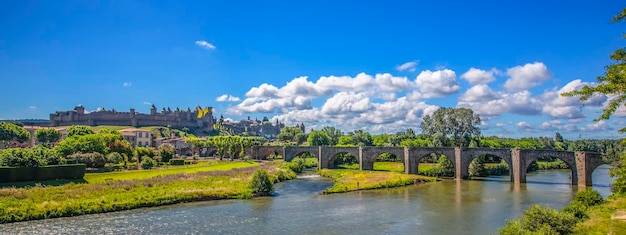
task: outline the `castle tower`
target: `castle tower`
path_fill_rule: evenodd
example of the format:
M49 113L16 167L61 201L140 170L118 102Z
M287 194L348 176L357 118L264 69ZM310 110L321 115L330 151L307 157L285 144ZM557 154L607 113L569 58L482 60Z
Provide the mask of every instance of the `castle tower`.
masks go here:
M153 104L150 109L150 114L152 115L156 115L157 113L157 109L154 104Z

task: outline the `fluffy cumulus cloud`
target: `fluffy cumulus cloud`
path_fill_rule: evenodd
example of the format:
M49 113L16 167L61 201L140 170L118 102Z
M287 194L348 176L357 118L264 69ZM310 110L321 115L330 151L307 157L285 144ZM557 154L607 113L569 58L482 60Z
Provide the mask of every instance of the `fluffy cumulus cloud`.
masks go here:
M217 48L212 44L206 41L202 40L197 40L199 41L195 41L195 44L199 46L209 50L213 50Z
M531 88L539 85L551 78L552 74L543 63L539 62L529 63L522 66L516 66L512 68L507 69L506 74L511 77L504 83L504 87L509 91L515 92Z
M583 82L579 79L570 82L561 88L546 92L539 97L544 101L543 112L554 118L561 118L576 119L585 117L583 111L583 107L586 106L587 108L600 107L607 101L607 97L603 95L595 95L585 102L581 102L578 97L564 97L559 94L579 89L585 85L592 85L589 83Z
M418 75L415 81L420 90L423 94L425 98L442 97L450 95L455 93L460 90L460 85L456 79L456 75L454 71L447 69L442 70L438 70L433 72L429 70L423 71Z
M387 73L373 75L369 75L365 73L360 73L353 77L349 76L323 76L314 82L309 80L306 76L295 78L280 88L270 84L261 84L260 86L251 88L245 95L247 98L237 105L227 110L231 114L239 114L253 112L271 113L276 112L283 113L295 110L312 109L311 100L319 98L323 99L327 99L325 105L321 108L326 112L335 112L348 109L355 112L361 109L369 108L370 98L379 98L389 101L396 100L398 92L411 92L412 101L418 99L420 95L413 93L416 85L406 77L397 77Z
M489 83L495 81L495 74L499 73L499 71L495 68L488 71L474 68L470 68L468 71L461 75L461 79L462 78L466 80L472 85L484 84Z
M309 128L319 128L329 125L347 131L359 129L375 132L393 132L419 128L423 116L434 113L440 106L455 107L448 102L456 98L456 107L471 108L485 120L480 126L486 133L504 136L517 136L520 131L538 134L559 132L564 133L582 131L601 133L612 129L610 124L605 122L591 123L588 113L594 113L594 117L614 98L598 95L583 103L576 97L561 97L561 93L580 88L585 85L594 85L580 80L574 80L561 87L548 88L535 95L528 89L540 85L553 76L543 63L537 62L512 67L503 72L495 68L488 70L470 68L460 76L471 85L461 93L461 85L457 79L455 71L445 68L421 71L413 80L403 76L395 76L389 73L368 74L360 73L353 76L322 76L317 79L311 79L305 76L295 78L282 84L263 83L248 90L243 99L225 94L215 99L221 102L229 101L237 103L228 107L227 114L240 115L252 113L262 113L274 115L271 119L291 125L303 122ZM399 70L407 71L415 65L408 64L398 66ZM626 116L626 108L620 107L615 116ZM496 76L509 76L506 81L501 81L496 86ZM508 119L516 115L522 115L522 118L514 122ZM448 97L457 94L454 98L432 99L442 97Z
M240 98L238 97L233 96L225 94L222 95L216 98L216 101L221 102L236 102L240 101Z
M123 87L128 87L132 86L132 83L130 82L124 82L123 85Z
M327 100L321 109L322 113L332 115L343 113L361 113L369 111L373 108L369 98L365 93L360 93L356 94L353 92L340 92L335 95Z
M459 99L458 106L473 109L474 111L482 116L490 117L491 116L499 116L505 113L509 113L523 115L536 115L541 114L542 104L541 100L531 96L533 95L528 91L524 91L515 93L495 92L486 85L483 84L475 86L467 90Z
M409 61L411 62L407 62L401 65L396 66L396 70L401 71L415 72L416 71L416 67L419 62L420 61Z

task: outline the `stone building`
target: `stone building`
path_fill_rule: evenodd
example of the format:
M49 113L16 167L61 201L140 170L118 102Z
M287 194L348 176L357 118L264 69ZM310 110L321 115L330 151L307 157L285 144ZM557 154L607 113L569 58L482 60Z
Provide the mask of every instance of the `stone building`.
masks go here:
M227 128L232 130L233 134L239 135L258 136L262 136L272 140L275 136L279 134L281 129L285 127L285 124L277 121L273 125L266 116L261 120L251 120L249 116L248 119L242 120L238 122L224 121L222 116L219 121L223 127Z
M152 137L150 131L148 130L133 128L128 128L119 131L122 135L124 139L130 143L134 147L151 147L152 145Z

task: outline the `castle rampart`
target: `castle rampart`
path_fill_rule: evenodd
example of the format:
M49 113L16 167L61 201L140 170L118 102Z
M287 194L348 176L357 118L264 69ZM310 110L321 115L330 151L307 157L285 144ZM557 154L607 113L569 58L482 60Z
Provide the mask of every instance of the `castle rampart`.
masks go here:
M152 105L150 114L137 113L132 107L129 112L118 112L114 110L101 110L93 112L85 112L84 106L77 106L74 110L68 111L62 111L50 114L50 126L59 126L82 125L96 126L101 125L126 126L132 126L136 127L145 126L170 126L174 128L183 128L212 130L215 119L213 115L211 107L202 108L198 106L193 113L190 109L182 110L177 109L173 111L164 108L160 113L156 112L156 107Z

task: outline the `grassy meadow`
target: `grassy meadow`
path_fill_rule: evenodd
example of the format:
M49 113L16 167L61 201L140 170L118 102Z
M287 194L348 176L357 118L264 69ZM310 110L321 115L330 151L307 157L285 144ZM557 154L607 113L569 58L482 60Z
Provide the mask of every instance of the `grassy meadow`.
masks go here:
M279 168L284 162L269 162L261 165L252 163L237 162L185 168L177 168L178 172L166 169L138 172L130 171L112 174L108 173L95 173L85 176L87 183L76 184L71 182L64 185L52 187L40 186L21 188L10 187L0 188L0 223L80 215L115 211L193 201L236 198L249 198L253 196L252 191L248 186L252 174L259 166L269 172L274 181L295 178L295 173Z

